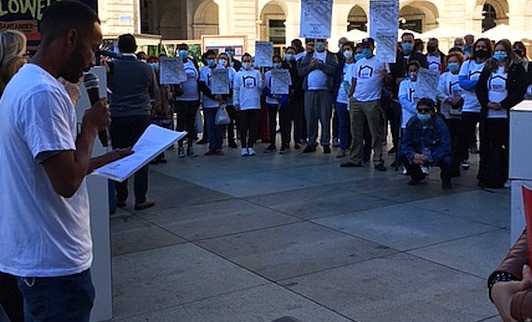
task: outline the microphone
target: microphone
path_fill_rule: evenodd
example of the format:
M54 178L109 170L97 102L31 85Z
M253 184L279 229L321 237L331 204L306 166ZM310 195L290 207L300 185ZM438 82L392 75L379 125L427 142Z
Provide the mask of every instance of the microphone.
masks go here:
M84 85L87 91L91 106L95 104L100 100L99 91L99 80L94 74L90 73L86 73L84 76ZM103 147L109 147L109 137L107 129L99 131L98 137Z

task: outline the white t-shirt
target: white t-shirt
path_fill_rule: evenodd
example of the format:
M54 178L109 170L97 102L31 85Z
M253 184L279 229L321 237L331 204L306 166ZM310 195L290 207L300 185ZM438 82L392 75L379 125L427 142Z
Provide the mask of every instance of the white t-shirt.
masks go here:
M233 96L233 101L235 106L238 105L240 110L259 109L261 108L260 101L260 97L262 93L263 85L263 81L260 72L254 69L246 70L243 69L235 74L233 88L234 89Z
M406 125L411 118L416 115L416 105L419 100L419 97L416 93L416 82L413 82L409 79L404 79L400 84L398 94L398 98L402 108L402 122L401 127L406 129Z
M200 68L200 81L203 81L211 90L211 85L212 73L211 68L207 67L208 66L204 66ZM201 95L203 108L218 108L219 106L219 102L210 98L206 95Z
M369 59L365 58L358 61L353 68L352 77L356 82L355 90L353 94L354 99L361 102L367 102L377 100L381 98L381 94L384 83L384 80L382 76L384 70L389 73L388 65L379 61L375 55Z
M75 274L90 268L92 260L92 242L90 233L89 202L87 190L84 181L71 198L65 198L56 193L40 161L44 161L46 152L76 150L77 123L75 110L65 88L46 71L34 64L26 64L10 81L0 101L0 163L2 167L0 178L0 203L2 210L0 217L0 271L22 277L49 277Z
M349 102L348 94L351 86L352 80L352 70L355 65L354 63L345 63L343 68L342 77L342 81L338 90L336 101L336 102L346 104L350 103Z
M308 90L328 90L327 83L327 76L322 70L318 69L314 69L308 74L307 79L307 84ZM313 58L320 61L324 64L326 63L327 52L325 51L321 53L315 52L314 51Z
M464 62L460 69L459 76L464 76L470 80L478 80L482 71L484 67L484 63L478 63L473 59ZM464 90L464 103L462 111L465 112L469 112L480 113L481 106L477 98L474 90L470 91Z
M458 115L450 115L451 105L445 102L448 99L450 99L456 96L463 96L464 91L459 85L458 78L458 74L453 74L450 72L446 72L441 74L438 81L437 94L438 99L441 101L440 112L444 115L446 119L458 119L462 118Z
M191 59L187 59L187 62L184 63L184 67L185 73L187 77L187 81L181 83L183 91L183 95L177 97L176 100L179 101L195 101L199 100L199 96L198 85L199 74Z
M427 62L428 66L428 69L431 71L437 72L439 75L441 71L441 59L439 55L426 55Z
M507 97L508 93L506 86L506 83L508 75L504 70L504 67L499 67L497 71L492 73L489 77L487 85L488 91L488 98L489 102L499 103ZM487 118L508 118L506 109L492 110L494 109L487 109Z

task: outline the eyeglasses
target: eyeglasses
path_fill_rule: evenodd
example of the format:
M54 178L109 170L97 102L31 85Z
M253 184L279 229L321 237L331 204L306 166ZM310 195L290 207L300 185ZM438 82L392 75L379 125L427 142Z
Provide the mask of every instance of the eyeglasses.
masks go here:
M417 111L421 114L423 114L430 113L431 109L429 108L424 108L420 109L417 109Z

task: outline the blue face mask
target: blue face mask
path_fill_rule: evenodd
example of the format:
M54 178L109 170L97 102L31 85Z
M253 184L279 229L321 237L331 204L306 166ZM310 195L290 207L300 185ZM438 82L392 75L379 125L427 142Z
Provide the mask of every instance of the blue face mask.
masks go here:
M285 59L288 61L290 61L294 60L294 55L292 54L285 54Z
M159 68L159 64L157 63L151 63L150 65L153 71L158 72Z
M230 50L227 50L225 53L230 57L232 58L234 56L234 52Z
M186 50L179 50L179 52L178 53L180 58L183 59L187 58L188 56L188 51Z
M282 67L282 63L273 63L273 65L272 65L274 69L280 69Z
M215 66L215 60L211 59L210 59L206 61L208 62L207 63L208 67L212 67L211 68Z
M413 44L409 43L404 43L401 45L403 52L404 52L408 54L411 53L413 48Z
M454 73L458 72L460 67L458 63L450 62L452 63L449 63L447 67L449 71L449 72Z
M497 51L493 54L493 58L497 60L498 61L505 61L507 58L507 53L503 51Z
M372 54L372 53L371 49L367 48L363 48L361 54L366 58L370 57Z
M325 49L325 45L322 43L317 43L315 49L316 47L316 51L319 52L323 52Z
M431 117L432 116L428 113L424 114L422 114L418 112L417 114L417 118L424 124L428 123L430 121Z
M360 61L360 60L365 58L364 54L363 53L360 53L356 54L354 58L355 58L356 61Z

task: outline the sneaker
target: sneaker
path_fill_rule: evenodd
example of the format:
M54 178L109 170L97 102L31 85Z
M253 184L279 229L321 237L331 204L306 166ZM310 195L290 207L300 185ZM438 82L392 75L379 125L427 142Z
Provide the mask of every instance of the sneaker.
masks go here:
M241 148L241 156L249 156L248 151L248 149L246 148Z
M183 147L179 147L178 150L178 157L180 158L184 158L186 156L185 151Z
M277 151L276 150L276 146L274 145L269 145L263 152L264 153L268 153Z
M403 169L402 174L404 175L408 175L408 172L406 168L404 166Z
M303 151L303 153L309 153L316 152L316 147L312 145L307 145Z
M430 174L429 173L429 168L425 166L422 166L421 169L422 173L426 175Z
M144 202L140 203L136 203L135 206L135 210L141 210L149 208L154 206L155 204L156 203L152 200L146 199Z
M339 139L337 138L333 138L333 147L339 147Z
M216 155L216 150L212 149L210 149L203 155L207 156Z
M255 150L252 148L248 148L248 152L249 156L255 156L256 154Z
M396 147L393 147L386 153L390 154L394 154L396 151Z
M223 150L221 149L216 149L215 152L215 154L219 156L223 156L224 154Z
M375 167L376 170L379 171L383 172L387 171L386 166L385 168L384 164L380 163L382 164L377 164Z
M336 158L342 158L346 156L347 154L346 155L346 150L342 150L342 149L337 153Z
M193 157L197 156L194 152L193 148L190 145L187 149L187 156L195 156Z
M208 142L206 138L202 138L202 139L196 142L196 144L202 145L203 144L207 144Z
M325 154L329 154L331 153L331 149L329 145L324 145L323 148L323 153Z
M469 163L469 161L467 160L463 160L461 164L462 171L463 170L468 170L470 166Z
M421 176L419 177L413 178L408 182L406 183L409 185L416 185L423 181L425 178L425 176Z
M280 149L279 154L285 154L287 152L287 148L284 146L283 145Z

